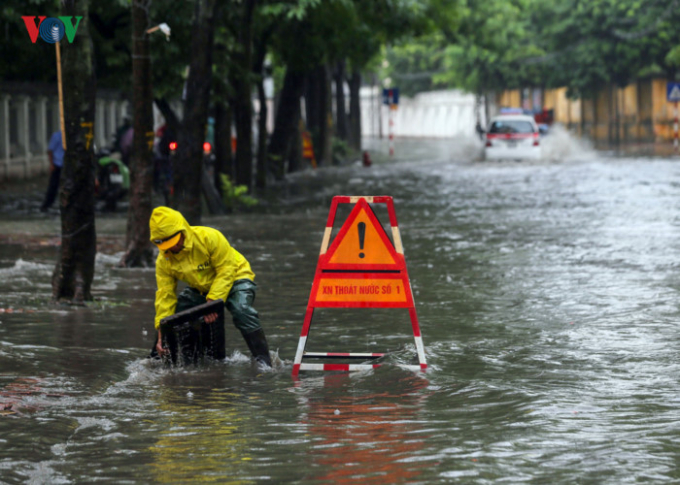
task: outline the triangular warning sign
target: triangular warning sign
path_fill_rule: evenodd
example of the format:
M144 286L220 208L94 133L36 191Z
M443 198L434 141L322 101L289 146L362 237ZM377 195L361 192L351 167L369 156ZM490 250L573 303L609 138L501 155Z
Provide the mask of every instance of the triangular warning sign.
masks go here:
M669 92L667 97L668 101L680 101L680 85L676 84L675 83Z
M403 268L403 260L397 252L371 208L365 200L361 199L357 203L343 225L328 251L322 265L322 269L350 269L375 270L373 269L387 270L391 269L398 270Z
M408 309L418 360L418 365L399 365L412 370L426 371L427 367L424 347L401 241L393 200L391 196L335 196L332 202L312 287L293 365L292 375L296 378L301 370L336 371L353 371L374 369L383 363L351 363L343 361L370 361L384 357L385 353L337 351L309 352L305 350L310 333L314 311L319 308L388 309ZM354 204L353 208L331 245L329 244L339 204ZM392 235L391 241L369 204L386 204ZM333 361L320 363L303 362L303 359L320 359Z

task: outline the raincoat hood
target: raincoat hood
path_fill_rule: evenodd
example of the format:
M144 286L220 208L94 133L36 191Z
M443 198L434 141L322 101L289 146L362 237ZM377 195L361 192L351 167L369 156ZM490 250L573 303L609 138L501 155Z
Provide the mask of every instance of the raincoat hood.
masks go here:
M192 232L191 227L181 213L170 208L161 206L154 209L149 222L150 228L150 241L166 239L181 231L185 232L187 236Z

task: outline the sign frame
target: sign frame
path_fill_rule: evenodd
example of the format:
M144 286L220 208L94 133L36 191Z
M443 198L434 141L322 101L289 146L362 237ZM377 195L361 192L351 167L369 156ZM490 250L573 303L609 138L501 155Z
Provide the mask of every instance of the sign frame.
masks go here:
M386 355L382 353L323 352L305 352L315 308L408 308L419 365L399 365L410 370L426 371L427 367L423 343L412 291L405 261L403 248L392 197L388 196L335 196L331 204L317 265L294 362L292 374L295 379L301 370L346 371L364 370L378 367L382 364L314 364L303 362L304 358L376 359ZM346 238L355 237L351 234L359 217L371 224L378 237L373 236L373 242L386 245L377 249L386 252L394 259L394 264L382 264L362 263L360 259L347 262L331 262ZM355 204L334 240L330 241L339 204ZM392 237L391 241L369 204L386 204L388 212ZM344 282L342 294L338 294L338 285L333 285L334 280ZM373 291L361 293L361 283L366 283Z

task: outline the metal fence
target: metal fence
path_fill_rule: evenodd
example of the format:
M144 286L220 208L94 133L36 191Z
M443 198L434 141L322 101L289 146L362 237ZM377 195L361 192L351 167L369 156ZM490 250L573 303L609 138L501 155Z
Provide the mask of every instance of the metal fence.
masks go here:
M51 134L60 128L57 92L55 87L32 84L6 84L0 84L0 180L27 178L47 172L49 165L47 149ZM119 92L104 90L97 92L94 130L96 147L110 146L117 127L121 126L125 117L129 115L129 103Z

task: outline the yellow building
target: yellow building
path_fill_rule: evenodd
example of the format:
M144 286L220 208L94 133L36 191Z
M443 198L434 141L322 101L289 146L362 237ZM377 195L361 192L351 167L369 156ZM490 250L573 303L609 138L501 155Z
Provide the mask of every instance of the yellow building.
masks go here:
M597 142L619 143L642 142L667 142L673 139L674 133L675 104L667 101L666 94L667 80L663 78L643 78L621 89L611 85L600 90L592 97L577 99L568 98L566 88L544 90L537 104L537 97L534 90L508 90L497 94L496 99L497 106L510 106L536 110L547 109L553 112L554 121L561 124L580 135L588 137Z

